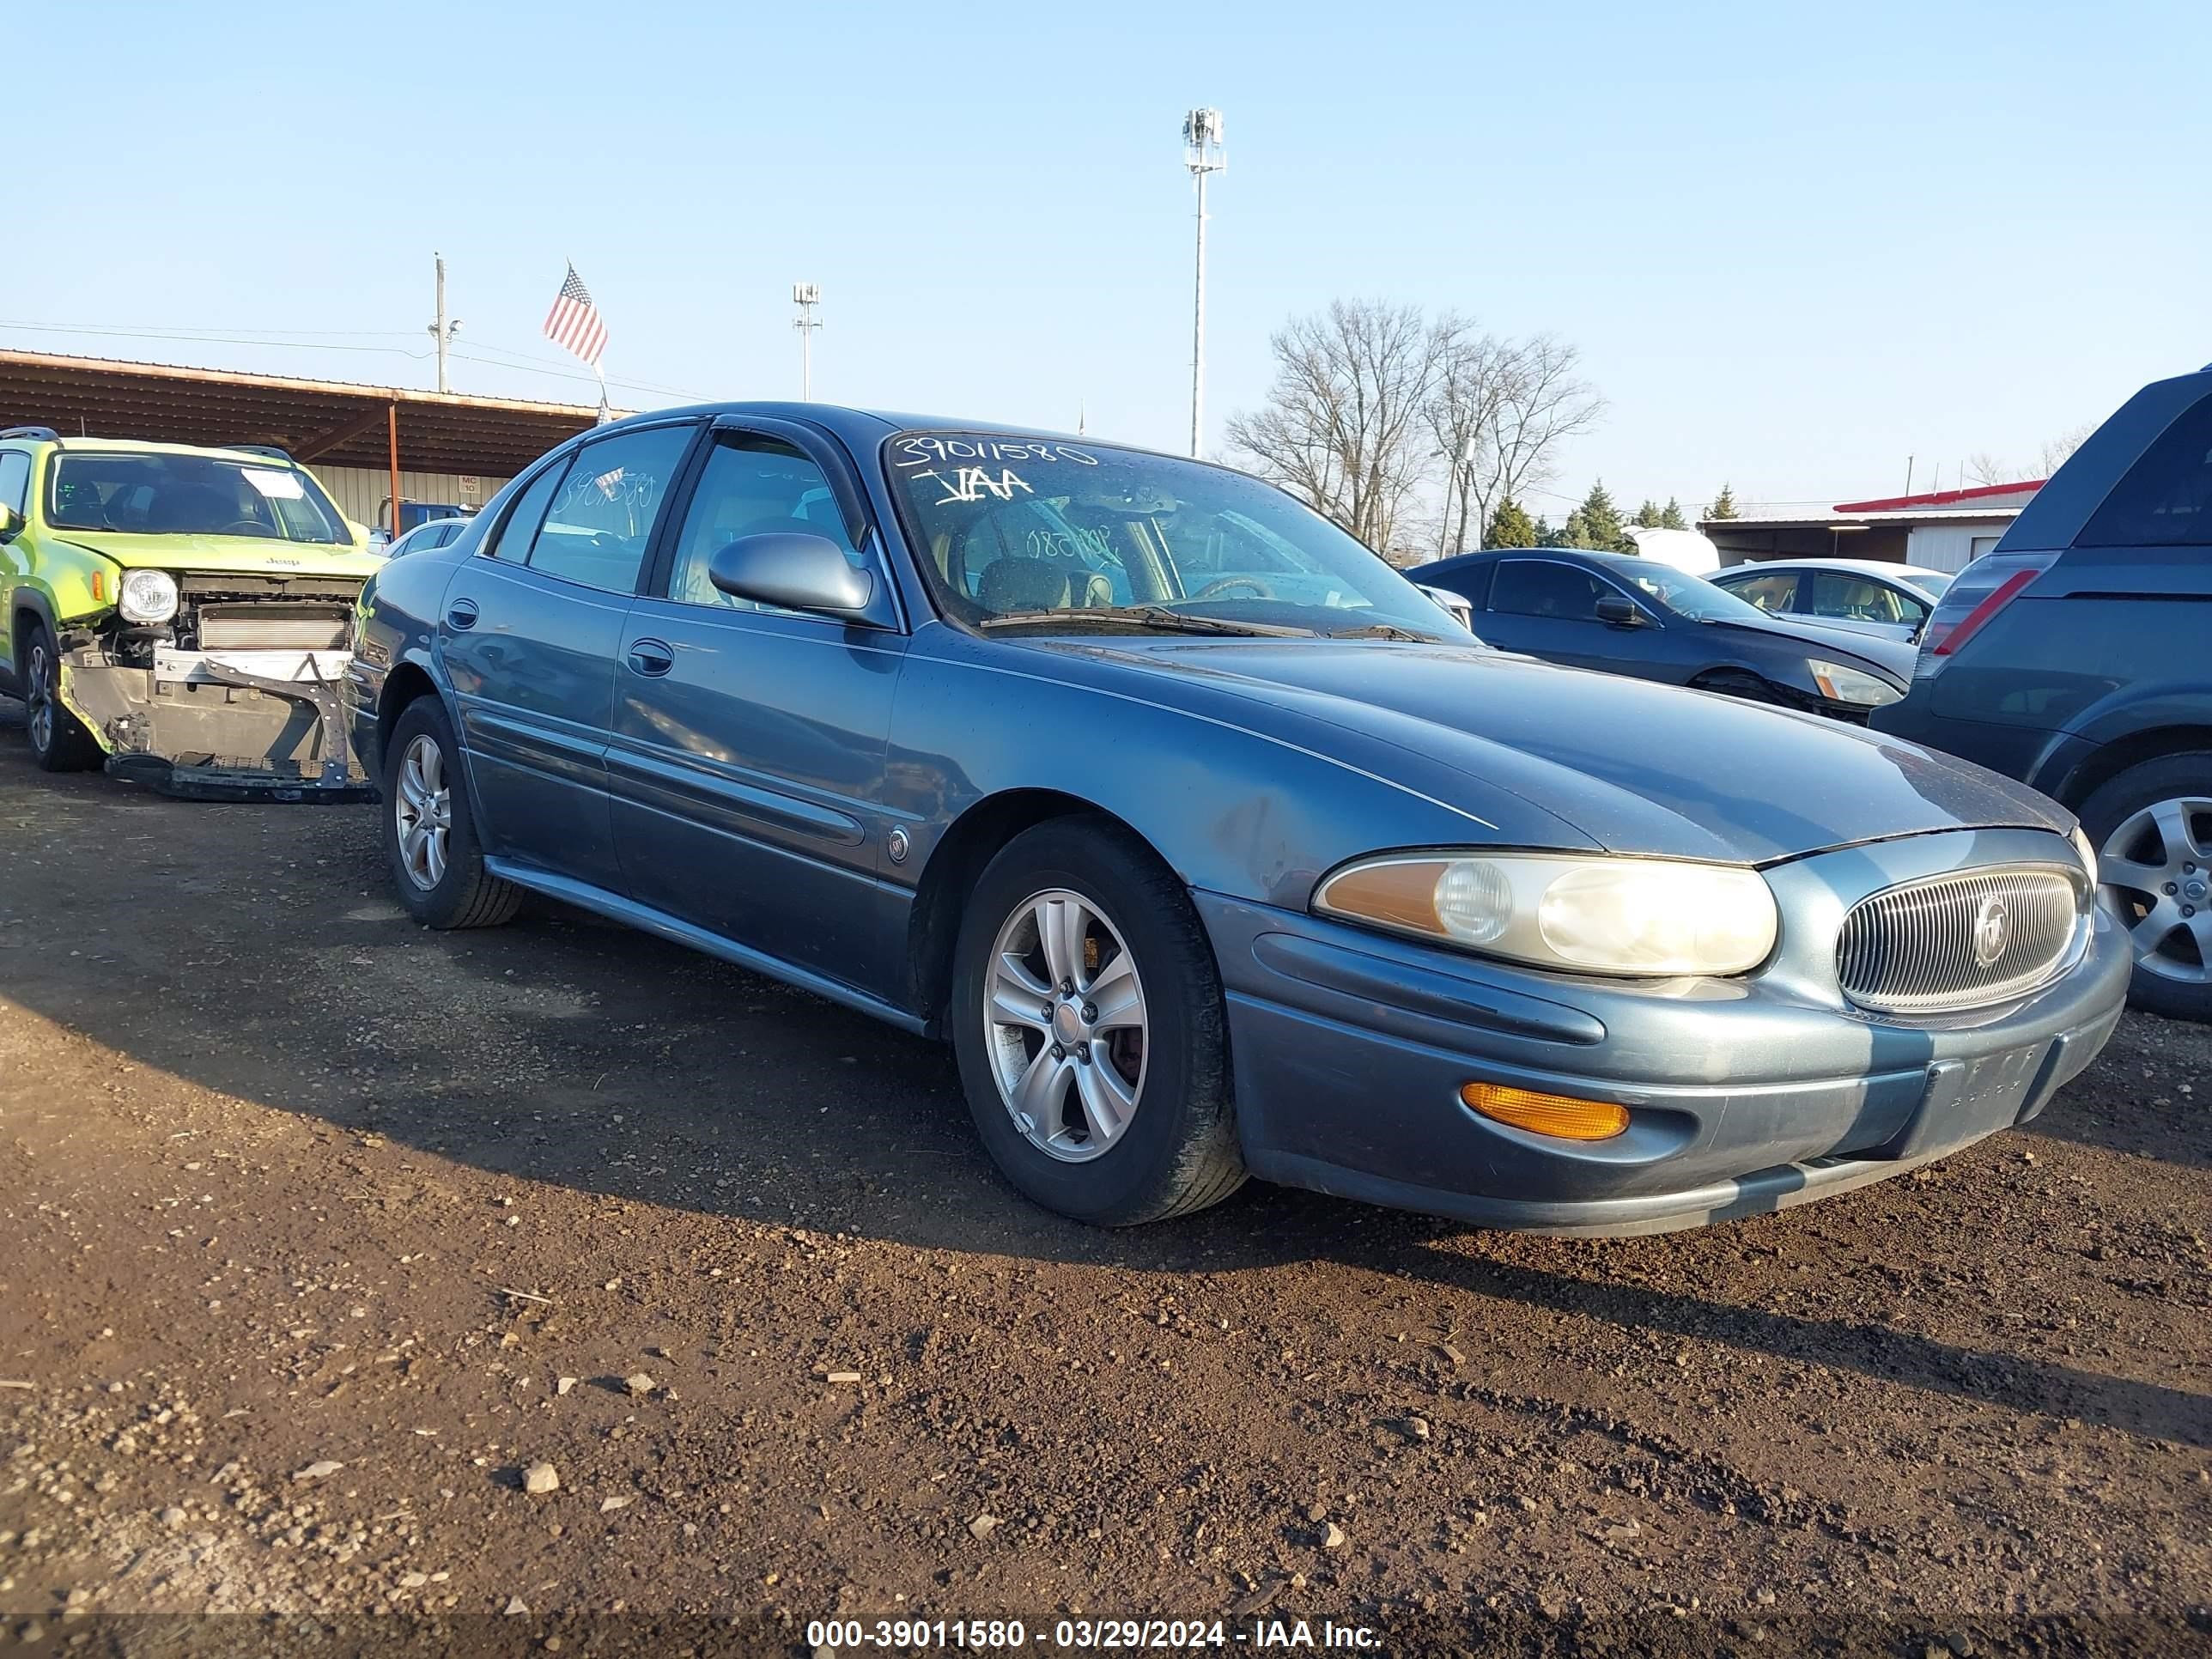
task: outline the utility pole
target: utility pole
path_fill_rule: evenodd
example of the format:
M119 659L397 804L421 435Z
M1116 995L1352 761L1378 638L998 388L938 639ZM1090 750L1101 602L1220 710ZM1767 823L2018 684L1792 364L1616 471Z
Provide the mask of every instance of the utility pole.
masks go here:
M446 307L445 266L441 253L433 252L435 266L435 319L429 326L436 348L436 390L441 393L448 392L447 354L450 340L461 326L460 319L447 318Z
M1183 127L1185 164L1195 179L1197 196L1194 325L1191 456L1200 458L1202 447L1205 316L1206 194L1207 174L1226 169L1222 115L1219 110L1203 106L1188 112Z
M793 287L793 299L800 313L792 325L799 331L802 343L802 401L811 401L811 341L812 332L822 325L813 313L821 299L819 284L809 283L795 283Z

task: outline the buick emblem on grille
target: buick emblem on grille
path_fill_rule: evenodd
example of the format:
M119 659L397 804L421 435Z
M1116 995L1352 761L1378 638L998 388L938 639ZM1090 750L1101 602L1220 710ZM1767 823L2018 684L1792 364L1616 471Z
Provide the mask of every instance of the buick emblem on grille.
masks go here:
M2010 927L2008 903L2002 897L1993 896L1984 898L1974 915L1972 940L1975 959L1979 966L1985 969L1994 965L2003 954L2009 941Z

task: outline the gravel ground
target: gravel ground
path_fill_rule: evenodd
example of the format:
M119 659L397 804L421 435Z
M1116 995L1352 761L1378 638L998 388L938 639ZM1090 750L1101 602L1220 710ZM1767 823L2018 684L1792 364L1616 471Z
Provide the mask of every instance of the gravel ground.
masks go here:
M659 942L550 909L489 933L422 933L389 900L370 809L197 806L30 769L11 703L0 707L0 1642L124 1652L307 1632L341 1644L580 1651L805 1651L811 1620L1024 1619L1031 1646L1060 1619L1219 1619L1227 1649L1357 1626L1389 1651L2193 1651L2212 1647L2212 1032L2136 1015L2040 1121L1898 1181L1783 1215L1645 1241L1570 1242L1498 1235L1259 1186L1188 1221L1109 1236L1030 1209L987 1168L940 1049Z

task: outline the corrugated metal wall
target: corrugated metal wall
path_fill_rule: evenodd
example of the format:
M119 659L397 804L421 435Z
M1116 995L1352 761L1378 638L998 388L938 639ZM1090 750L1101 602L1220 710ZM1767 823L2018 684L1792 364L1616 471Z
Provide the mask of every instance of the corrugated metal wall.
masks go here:
M2006 522L1984 520L1976 522L1916 526L1911 529L1907 544L1905 562L1909 564L1938 571L1958 572L1980 553L1989 551L2007 526Z
M321 481L346 516L373 529L379 527L391 489L388 471L311 465L310 470ZM407 501L483 506L508 479L484 475L476 478L473 491L464 491L460 476L417 472L401 470L401 488Z

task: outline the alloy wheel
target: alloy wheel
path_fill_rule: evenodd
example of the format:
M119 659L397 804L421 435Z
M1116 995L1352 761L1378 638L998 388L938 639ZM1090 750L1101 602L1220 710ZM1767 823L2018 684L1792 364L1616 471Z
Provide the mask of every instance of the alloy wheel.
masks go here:
M55 732L53 662L43 638L33 641L28 647L27 671L27 720L30 741L35 752L44 755L52 746Z
M452 815L452 795L441 747L429 735L417 735L407 744L398 769L393 808L401 863L412 884L426 891L435 889L446 876Z
M1092 901L1068 889L1049 889L1033 895L1013 910L998 932L989 962L983 1012L987 1050L1000 1097L1018 1129L1038 1151L1063 1162L1087 1162L1110 1150L1126 1131L1142 1098L1148 1025L1144 990L1135 960L1119 927Z
M2118 891L2141 966L2164 977L2191 983L2212 982L2212 799L2186 797L2154 802L2130 815L2106 839L2099 856L2100 885Z

